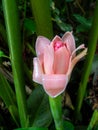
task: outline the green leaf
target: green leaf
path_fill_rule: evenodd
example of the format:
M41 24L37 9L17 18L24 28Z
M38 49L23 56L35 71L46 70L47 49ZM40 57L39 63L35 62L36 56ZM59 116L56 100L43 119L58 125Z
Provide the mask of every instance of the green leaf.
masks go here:
M0 50L0 57L3 57L5 55L3 51Z
M13 129L16 130L48 130L48 128L41 128L35 127L32 127L28 128L23 128Z
M98 78L98 54L95 54L92 64L91 73L94 73L93 81L93 85L96 85Z
M98 124L96 124L93 129L94 130L98 130Z
M33 91L29 98L28 97L27 105L28 103L28 107L30 118L30 125L34 126L43 127L48 127L50 124L52 120L51 112L50 111L48 97L44 91L42 87L43 86L38 86L40 87L36 87L34 91L33 89Z
M98 65L98 54L95 54L92 64L91 73L97 72L96 71L96 69Z
M24 25L27 30L32 32L32 33L36 32L36 26L35 21L27 18L24 20Z
M72 2L74 0L64 0L67 2Z
M55 20L57 24L60 28L62 31L66 32L67 31L71 31L72 30L72 26L68 24L63 22L59 17L59 16L56 15L55 18Z
M98 123L98 110L96 108L93 113L90 121L88 126L87 130L92 130ZM94 128L94 130L95 130L95 129ZM97 130L97 129L96 128L96 130Z
M19 127L19 117L18 110L15 105L10 105L9 108L9 110L13 119L18 127Z
M78 14L75 14L73 15L77 21L78 22L89 29L90 29L92 23L92 19L87 19L84 17Z
M53 0L51 0L50 3L51 9L52 7L53 14L59 15L60 13L59 9L55 7L55 2L54 4Z
M0 73L0 96L4 101L8 108L10 105L15 105L15 94L12 89L11 87L1 72ZM12 97L13 97L13 98L12 99Z
M5 55L3 51L0 50L0 57L4 57L9 59L9 57Z
M88 31L88 28L85 26L81 24L77 26L76 29L76 33L84 32Z
M18 127L17 119L18 117L18 112L16 114L16 111L18 111L16 106L16 101L15 94L11 87L1 72L0 73L0 96L3 100L10 112L14 120Z
M74 130L74 126L71 122L67 121L64 121L64 129L67 130Z
M77 126L76 125L75 130L87 130L87 126Z

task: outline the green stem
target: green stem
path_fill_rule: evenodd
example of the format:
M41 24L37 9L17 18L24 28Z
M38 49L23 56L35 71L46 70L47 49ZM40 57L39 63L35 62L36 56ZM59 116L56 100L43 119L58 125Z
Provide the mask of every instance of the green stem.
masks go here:
M61 96L57 96L59 97L53 98L49 97L50 106L52 114L54 119L56 130L64 130L63 126L62 113L62 107Z
M37 31L37 35L41 35L45 36L50 39L53 37L52 20L51 22L50 4L50 1L48 0L40 0L42 1L38 0L30 0L31 2L32 12L33 12L36 23Z
M2 0L3 4L4 13L5 17L5 20L7 32L9 47L11 59L12 68L14 81L16 94L17 101L19 113L21 126L24 127L25 127L27 118L26 100L25 87L24 81L23 66L22 49L20 30L18 14L18 8L16 4L16 0Z
M91 70L92 63L96 48L97 41L98 37L98 0L96 0L96 5L95 9L94 16L91 29L90 33L88 48L88 52L84 66L84 71L82 72L84 72L82 76L82 77L78 91L76 105L75 116L78 117L78 115L80 112L83 100L85 93L88 80L89 75Z
M92 130L93 128L96 124L96 121L98 125L98 110L94 110L91 120L88 126L87 130Z

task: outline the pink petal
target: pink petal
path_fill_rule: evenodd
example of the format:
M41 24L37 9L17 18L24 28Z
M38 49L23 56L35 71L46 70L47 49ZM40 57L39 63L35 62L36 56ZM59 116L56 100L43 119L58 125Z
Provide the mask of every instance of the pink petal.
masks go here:
M68 49L70 52L71 53L75 50L76 46L75 48L75 42L74 38L72 34L72 32L67 32L63 35L62 40L66 45Z
M64 46L60 48L54 52L54 66L53 67L55 75L56 74L66 74L66 73L68 69L70 56L69 52L65 46Z
M34 58L33 61L34 68L33 71L33 81L38 82L36 83L42 84L42 75L43 73L42 68L38 59L39 58Z
M46 46L44 50L44 68L45 74L52 74L53 73L53 69L54 55L54 51L52 46Z
M50 44L50 40L42 36L39 36L36 41L36 48L35 46L36 50L37 56L39 56L43 54L45 46L46 46Z
M44 55L43 57L44 53L44 50L46 46L49 46L50 42L51 41L46 38L42 36L39 36L36 41L36 49L37 57L39 58L41 66L43 66L44 62L43 64L44 60Z
M43 74L42 79L43 86L47 94L52 97L56 97L62 93L66 88L68 81L68 79L66 75L44 75Z

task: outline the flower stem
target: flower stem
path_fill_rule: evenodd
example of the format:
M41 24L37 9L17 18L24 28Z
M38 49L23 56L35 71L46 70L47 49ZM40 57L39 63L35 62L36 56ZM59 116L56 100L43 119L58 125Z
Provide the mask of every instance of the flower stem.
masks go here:
M53 98L49 97L50 106L52 114L54 119L56 130L64 130L63 126L62 113L62 109L61 96L57 96L59 97Z
M38 0L30 0L31 2L32 12L34 15L34 16L36 23L37 31L37 35L42 35L50 39L53 37L53 31L51 18L50 7L50 1L48 0L40 0L42 1Z
M3 4L3 7L5 19L6 26L8 39L9 48L10 52L11 60L13 75L15 87L16 95L18 107L20 120L21 126L24 127L26 126L27 116L26 101L25 86L24 81L23 66L22 49L21 38L19 22L18 13L18 8L16 4L16 0L2 0Z
M83 100L85 93L88 80L89 75L91 70L92 63L96 48L97 41L98 37L98 0L96 0L96 5L94 15L91 29L88 43L88 52L84 66L84 68L83 72L84 72L82 76L82 77L78 91L76 103L75 117L79 117L78 116L80 112Z

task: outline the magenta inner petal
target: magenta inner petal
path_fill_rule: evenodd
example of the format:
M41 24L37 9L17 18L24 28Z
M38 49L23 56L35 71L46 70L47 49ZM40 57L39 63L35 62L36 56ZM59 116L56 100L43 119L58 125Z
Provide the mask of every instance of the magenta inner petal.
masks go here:
M54 47L55 45L54 44L59 41L63 42L62 41L62 39L58 36L56 35L52 41L50 45Z

